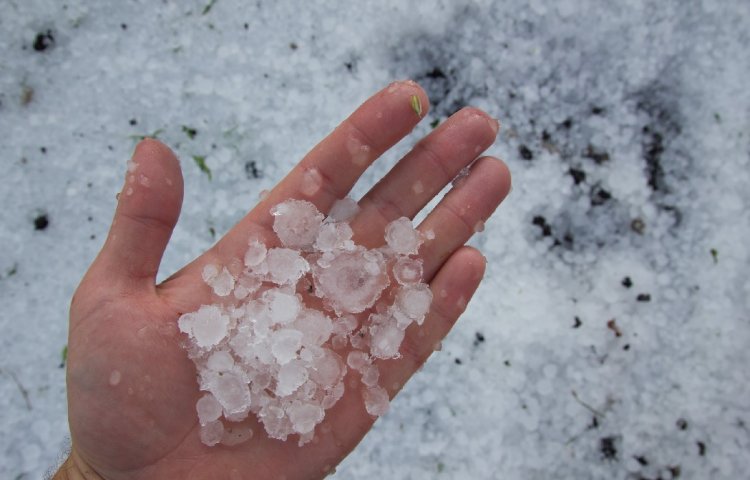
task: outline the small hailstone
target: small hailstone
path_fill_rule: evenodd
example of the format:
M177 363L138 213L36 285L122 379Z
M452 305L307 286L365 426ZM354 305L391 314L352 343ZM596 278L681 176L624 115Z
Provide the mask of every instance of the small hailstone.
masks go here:
M230 413L236 413L247 409L250 404L250 393L247 383L241 379L238 375L231 373L224 373L212 379L210 389L214 396L222 406L225 412Z
M415 285L410 285L402 287L398 292L396 296L396 304L401 311L421 325L423 319L429 310L433 297L432 292L426 284L420 283Z
M214 280L219 273L219 269L217 265L211 264L206 264L202 270L202 280L208 284Z
M379 378L379 371L376 365L371 364L364 367L361 371L362 376L361 380L363 384L369 387L373 387L376 386Z
M207 393L198 400L196 407L200 424L205 426L206 425L217 420L222 414L222 406L211 393Z
M216 295L223 297L229 295L232 291L235 285L235 279L226 267L222 267L221 271L212 277L205 281L213 290ZM204 267L204 274L206 270Z
M337 313L359 313L374 305L389 282L384 259L369 260L359 251L341 253L333 259L327 269L318 265L313 267L313 275L317 295L326 298Z
M452 187L457 188L464 184L469 175L470 171L469 167L464 167L452 181Z
M288 200L277 205L270 210L274 218L273 229L284 246L293 248L308 247L312 245L322 224L324 217L311 202L295 200Z
M296 330L300 331L303 335L302 343L306 346L312 345L317 346L321 345L329 339L333 330L333 324L330 318L320 311L311 309L304 309L293 325Z
M294 321L300 311L301 305L300 299L294 294L285 292L279 289L273 289L265 292L263 296L268 305L273 323L285 325Z
M351 315L345 315L338 318L334 321L333 329L333 333L338 334L347 334L352 332L358 326L358 322L355 316Z
M389 404L389 398L387 392L380 386L368 387L363 391L363 395L367 412L371 415L376 416L381 416L388 412Z
M333 387L346 373L346 369L340 356L328 349L324 349L323 354L319 359L315 360L310 371L310 379L312 380L322 388L327 390Z
M400 329L395 325L387 323L382 324L375 324L370 327L371 340L370 351L373 357L384 359L395 358L399 357L399 348L403 340L405 334L404 330Z
M345 390L344 383L343 381L339 381L326 395L322 401L321 406L325 409L331 408L343 395Z
M399 284L403 285L416 283L421 281L423 272L423 268L421 260L419 260L404 256L399 258L393 266L393 273L395 278Z
M317 168L312 168L303 172L300 190L305 196L311 197L315 195L321 188L323 180L320 172Z
M422 242L420 234L413 226L411 221L405 216L391 222L386 226L385 233L385 239L387 243L396 253L406 255L416 254Z
M302 345L303 334L299 331L290 329L277 330L272 336L271 341L271 352L278 362L279 364L283 365L296 357L298 351Z
M300 434L306 434L313 431L314 427L323 419L324 415L323 409L317 405L307 403L291 405L288 410L289 414L289 418L295 431Z
M221 372L230 371L234 366L234 360L229 352L225 350L219 350L211 354L208 358L206 365L210 370L217 372Z
M331 344L334 349L340 350L346 348L348 341L348 337L344 334L336 334L331 337Z
M265 258L267 253L267 249L265 244L256 239L249 242L249 245L244 257L244 264L248 267L252 267L256 266L262 262Z
M277 378L276 394L281 397L288 396L297 390L308 378L308 372L301 360L293 360L280 367Z
M435 238L435 234L433 230L431 229L429 229L424 232L425 239L429 240L433 240Z
M227 334L230 321L229 316L223 314L219 307L212 305L203 305L195 312L182 315L178 321L178 325L181 331L190 335L194 340L197 346L201 348L205 348L213 346L219 343Z
M368 354L364 352L356 350L354 350L348 353L347 360L347 365L354 370L361 371L363 368L371 363L371 361Z
M329 212L328 219L329 219L335 222L344 222L350 220L359 212L360 208L356 201L351 198L347 197L346 198L338 200L333 204Z
M295 284L309 269L309 265L307 261L301 257L299 252L295 250L286 248L273 248L268 251L266 261L268 268L271 281L280 285L285 284Z
M353 236L353 232L349 224L341 222L342 223L325 223L320 229L314 245L316 249L325 252L329 252L335 249L344 247Z
M217 420L209 423L200 427L200 436L202 443L208 446L212 446L218 444L221 440L224 433L224 427L221 421Z

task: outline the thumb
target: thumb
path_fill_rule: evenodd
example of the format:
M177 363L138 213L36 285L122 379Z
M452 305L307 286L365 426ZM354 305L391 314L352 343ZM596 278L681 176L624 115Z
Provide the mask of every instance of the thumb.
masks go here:
M127 290L154 290L156 275L164 252L180 213L183 196L183 180L179 162L171 150L159 141L152 139L145 139L137 145L127 169L125 183L119 195L117 208L106 242L86 277L93 277L104 284Z

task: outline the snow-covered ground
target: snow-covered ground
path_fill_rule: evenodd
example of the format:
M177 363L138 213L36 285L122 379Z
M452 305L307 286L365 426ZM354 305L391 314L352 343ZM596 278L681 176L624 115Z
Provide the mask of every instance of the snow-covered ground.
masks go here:
M0 3L0 298L0 479L35 479L58 460L67 432L63 367L69 297L104 239L128 157L139 135L155 135L173 147L181 158L187 184L183 214L163 265L163 277L205 250L311 147L367 96L395 78L413 78L425 86L433 101L433 110L413 134L416 139L463 104L479 106L501 120L504 132L490 153L505 159L513 172L514 191L475 242L490 260L487 276L464 318L353 454L339 468L335 478L522 478L745 478L750 467L750 187L750 56L750 3L741 1L572 1L317 2L212 0L102 2L35 0L5 0ZM355 192L360 194L409 147L406 142L369 170ZM211 177L198 167L203 158Z

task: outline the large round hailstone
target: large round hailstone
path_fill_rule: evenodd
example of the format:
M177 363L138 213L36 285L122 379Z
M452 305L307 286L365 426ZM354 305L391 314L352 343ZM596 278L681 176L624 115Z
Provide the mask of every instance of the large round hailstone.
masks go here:
M422 242L420 234L413 226L411 220L406 217L402 217L389 223L385 229L385 239L389 247L398 254L409 255L417 254L419 247Z
M348 313L360 313L374 304L389 283L385 260L381 255L372 254L366 255L364 249L359 249L354 251L341 253L331 260L327 267L323 267L317 264L313 266L313 274L317 295L326 299L337 314Z
M306 201L290 199L275 206L271 209L271 213L274 217L273 229L284 246L294 248L302 248L311 246L315 240L324 219L324 217L312 203Z

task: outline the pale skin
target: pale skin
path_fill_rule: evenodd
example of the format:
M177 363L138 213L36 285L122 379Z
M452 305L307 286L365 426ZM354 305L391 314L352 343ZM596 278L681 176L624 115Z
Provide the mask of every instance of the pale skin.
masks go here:
M162 255L179 216L184 190L179 162L169 148L150 138L138 144L132 159L138 166L131 179L128 173L107 240L76 291L71 304L67 385L72 451L54 479L311 479L324 477L357 445L376 420L365 411L356 372L348 373L345 396L327 413L312 442L298 448L295 437L286 442L268 438L258 421L252 418L253 439L234 447L202 445L195 407L199 394L194 365L180 345L181 335L176 327L178 316L215 300L201 279L201 269L206 263L225 264L242 255L252 234L273 241L271 206L291 197L310 201L325 213L336 199L344 197L367 167L414 128L420 119L413 107L415 95L425 115L429 104L426 94L415 82L396 82L370 98L307 155L274 189L209 250L160 284L155 281ZM423 326L409 326L398 359L379 361L380 383L393 398L433 351L465 309L485 272L485 259L479 251L465 245L479 223L487 220L510 190L510 173L500 160L479 155L495 141L499 123L477 108L461 109L417 143L411 151L359 201L362 210L352 222L356 241L371 248L382 245L385 224L401 216L414 217L463 167L472 164L469 176L442 199L417 228L436 234L419 249L424 262L425 278L435 298ZM310 188L311 169L319 171L320 188ZM142 174L150 181L138 181Z

